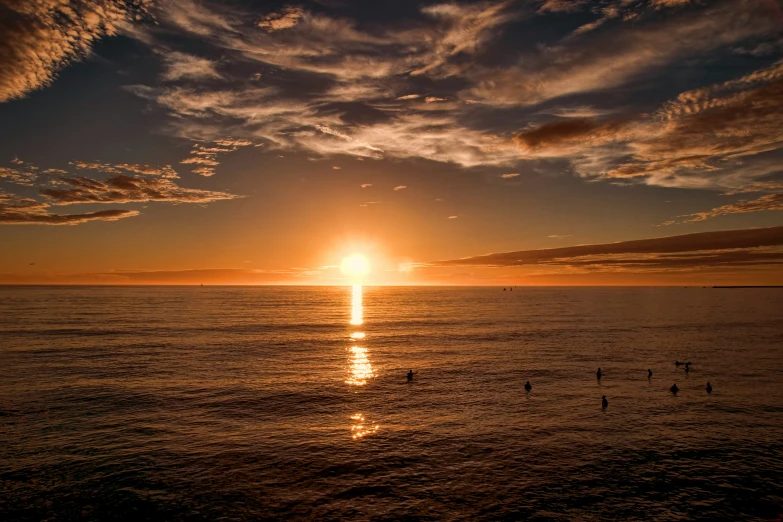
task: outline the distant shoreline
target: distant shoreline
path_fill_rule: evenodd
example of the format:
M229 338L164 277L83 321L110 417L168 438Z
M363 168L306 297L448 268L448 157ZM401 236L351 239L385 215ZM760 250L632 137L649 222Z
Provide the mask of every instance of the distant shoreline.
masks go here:
M783 288L783 285L755 285L757 286L749 285L744 286L714 286L711 288L722 289L732 289L753 288Z

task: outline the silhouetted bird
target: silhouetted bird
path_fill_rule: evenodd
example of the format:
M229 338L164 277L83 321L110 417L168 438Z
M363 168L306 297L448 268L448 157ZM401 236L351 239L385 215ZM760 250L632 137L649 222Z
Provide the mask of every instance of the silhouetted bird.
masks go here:
M652 377L653 373L650 368L649 370L648 368L648 378Z
M679 389L675 383L670 389L671 392L675 394L679 391Z
M599 367L596 373L596 376L598 380L600 380L602 376L602 373L600 367Z
M527 392L530 392L532 388L532 387L528 380L524 386L524 387Z
M706 387L706 391L709 393L713 392L712 391L712 387L710 383L711 382L708 382Z
M608 400L607 400L605 395L603 396L602 397L602 408L607 408L608 406Z

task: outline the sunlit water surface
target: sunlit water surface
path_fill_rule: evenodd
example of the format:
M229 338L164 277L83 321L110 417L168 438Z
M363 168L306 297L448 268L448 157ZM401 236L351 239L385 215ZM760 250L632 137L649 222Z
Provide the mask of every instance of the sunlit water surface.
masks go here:
M225 520L299 518L325 519L580 520L769 520L783 513L783 289L626 289L366 288L82 288L0 288L0 519ZM694 362L688 375L673 364L676 359ZM676 397L667 390L675 381L681 389ZM405 377L409 368L418 372L410 384ZM601 410L601 395L608 396L609 408ZM594 376L599 365L604 375L599 383ZM529 394L522 387L528 379L534 387Z

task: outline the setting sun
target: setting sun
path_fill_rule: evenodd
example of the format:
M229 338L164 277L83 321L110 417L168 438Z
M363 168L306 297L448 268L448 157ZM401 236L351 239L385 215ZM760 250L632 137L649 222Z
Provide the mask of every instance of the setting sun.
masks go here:
M368 260L363 255L353 255L344 258L341 264L341 271L344 275L356 277L360 277L366 275L370 270L370 265Z

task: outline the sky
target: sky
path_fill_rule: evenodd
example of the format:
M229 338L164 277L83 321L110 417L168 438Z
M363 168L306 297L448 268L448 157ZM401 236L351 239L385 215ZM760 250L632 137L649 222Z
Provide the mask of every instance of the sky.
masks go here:
M779 285L783 283L783 15L780 0L528 0L443 2L318 0L311 2L156 0L0 0L0 284L351 284L356 278L339 270L345 256L363 255L372 266L364 284L613 285Z

